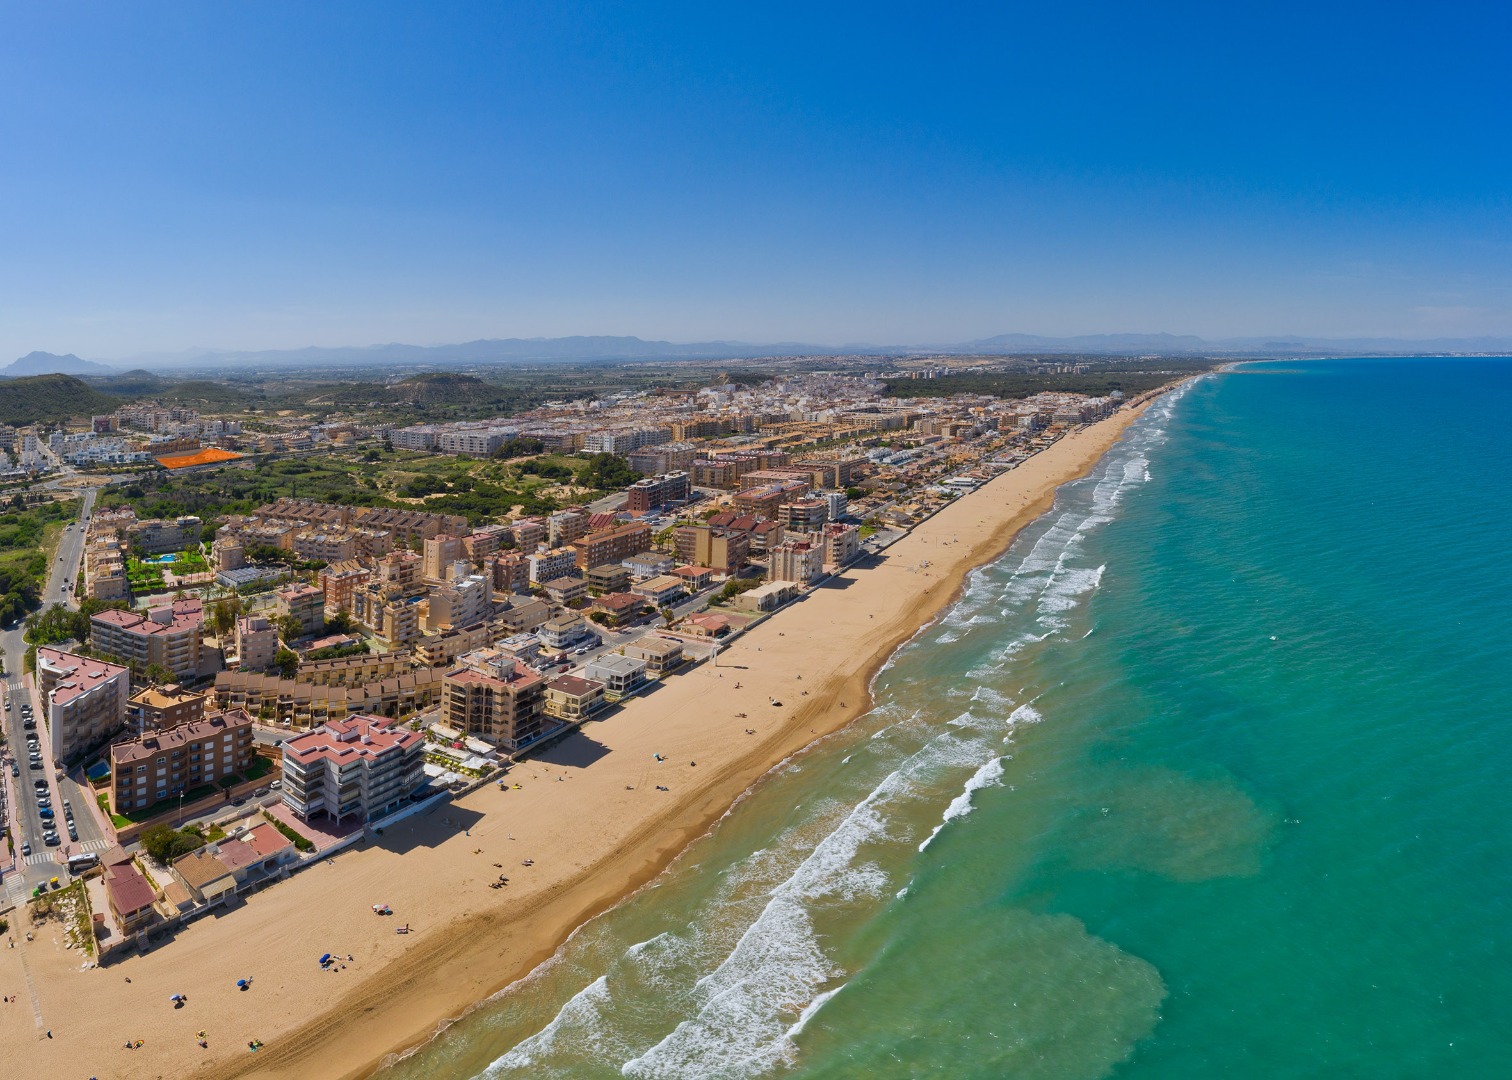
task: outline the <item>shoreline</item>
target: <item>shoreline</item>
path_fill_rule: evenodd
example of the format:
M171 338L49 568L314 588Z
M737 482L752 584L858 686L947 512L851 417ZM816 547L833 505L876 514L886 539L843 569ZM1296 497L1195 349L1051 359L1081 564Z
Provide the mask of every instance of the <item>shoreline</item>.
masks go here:
M31 986L39 946L57 924L46 924L36 942L0 952L0 982L13 991L16 958L21 961L39 1027L45 1010L56 1040L15 1040L17 1013L1 1013L0 1039L21 1066L57 1067L59 1050L97 1076L158 1074L241 1077L284 1075L362 1077L412 1052L551 958L578 929L649 884L759 786L774 767L846 726L871 707L870 686L887 659L956 600L969 573L1002 554L1021 530L1051 507L1059 487L1088 473L1156 397L1183 384L1185 379L1059 441L926 519L876 559L835 576L722 651L718 669L707 663L677 674L607 722L596 722L510 771L523 790L500 792L492 786L385 830L389 834L236 905L225 916L199 921L153 952L81 975L63 965L38 991ZM208 1011L162 1009L168 993L190 992L196 1002L224 999L226 986L242 975L256 975L256 988ZM301 951L351 953L357 973L334 984ZM403 939L365 910L375 895L419 931ZM508 889L481 892L502 865L514 877ZM189 1036L198 1028L211 1028L212 1049L202 1051ZM122 1036L134 1033L148 1044L130 1054L120 1050ZM89 1015L68 1018L57 1009L64 1001ZM664 796L651 791L652 772L671 789ZM651 765L653 748L680 762ZM249 1037L266 1043L256 1055L244 1050ZM792 703L766 711L779 692ZM765 729L747 741L744 728L754 723ZM542 867L519 868L522 853Z

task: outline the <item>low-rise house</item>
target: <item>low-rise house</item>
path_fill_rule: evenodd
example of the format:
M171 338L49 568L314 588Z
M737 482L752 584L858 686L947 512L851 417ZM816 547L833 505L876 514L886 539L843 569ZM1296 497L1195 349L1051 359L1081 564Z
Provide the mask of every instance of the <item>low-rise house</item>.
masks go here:
M631 593L609 593L596 598L590 603L588 609L591 616L602 616L602 619L594 619L616 627L632 621L646 610L648 602L644 597Z
M688 592L695 593L711 586L719 574L714 568L701 566L684 566L675 569L670 573L683 581Z
M584 673L587 678L603 684L606 700L615 701L633 693L646 682L647 664L645 660L623 655L610 654L594 659L585 666Z
M222 901L235 894L236 882L233 872L217 856L212 846L206 846L175 859L171 868L198 903L207 904Z
M158 894L146 877L127 859L105 866L103 878L107 899L112 914L124 934L132 934L152 924L157 918L155 906Z
M770 581L738 595L734 601L736 606L752 611L767 612L774 610L796 597L800 591L798 583L791 581Z
M673 602L685 594L686 587L682 578L670 575L663 575L632 586L631 592L642 597L655 606L664 606Z
M678 668L685 660L683 642L651 634L628 644L621 650L624 655L645 662L647 675L654 678L659 678Z
M576 722L586 718L605 705L605 686L598 681L564 673L546 684L544 709L547 715L569 722Z

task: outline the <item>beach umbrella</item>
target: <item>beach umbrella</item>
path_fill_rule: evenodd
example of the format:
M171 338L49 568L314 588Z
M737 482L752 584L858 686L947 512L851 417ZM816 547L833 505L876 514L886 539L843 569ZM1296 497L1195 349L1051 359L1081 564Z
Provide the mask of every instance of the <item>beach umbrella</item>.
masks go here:
M245 979L240 979L236 981L236 986L240 989L245 989L249 982Z
M328 953L324 953L319 960L320 965L324 966L329 963L332 958L332 954Z
M177 1003L182 1000L181 995L176 993L170 996L170 1003Z

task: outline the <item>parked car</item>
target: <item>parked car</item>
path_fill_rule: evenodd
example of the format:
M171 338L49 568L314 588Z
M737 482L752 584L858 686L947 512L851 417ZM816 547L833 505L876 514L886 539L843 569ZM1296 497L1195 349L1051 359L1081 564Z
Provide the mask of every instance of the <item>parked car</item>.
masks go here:
M32 851L29 841L25 841L22 845L22 851L23 857L28 857L31 855Z
M33 783L35 788L39 790L45 790L48 786L46 779L36 779Z
M44 836L44 843L48 846L58 846L61 842L59 835L55 832L47 832Z

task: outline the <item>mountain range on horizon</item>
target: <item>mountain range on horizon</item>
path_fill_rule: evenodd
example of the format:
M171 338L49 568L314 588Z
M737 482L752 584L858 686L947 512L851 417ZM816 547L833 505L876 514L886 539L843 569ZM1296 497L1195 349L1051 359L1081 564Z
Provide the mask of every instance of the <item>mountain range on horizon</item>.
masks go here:
M680 343L626 336L482 339L463 343L425 346L400 343L262 350L191 349L173 353L145 353L106 363L36 350L0 369L0 379L53 373L103 377L135 368L187 370L224 368L377 367L407 365L459 365L677 360L746 360L777 356L1059 355L1064 354L1111 356L1143 355L1269 357L1512 353L1512 337L1413 339L1381 337L1334 339L1288 336L1213 339L1165 333L1118 333L1065 336L1007 333L967 342L909 345L858 343L831 345L797 342L751 343L723 341Z

